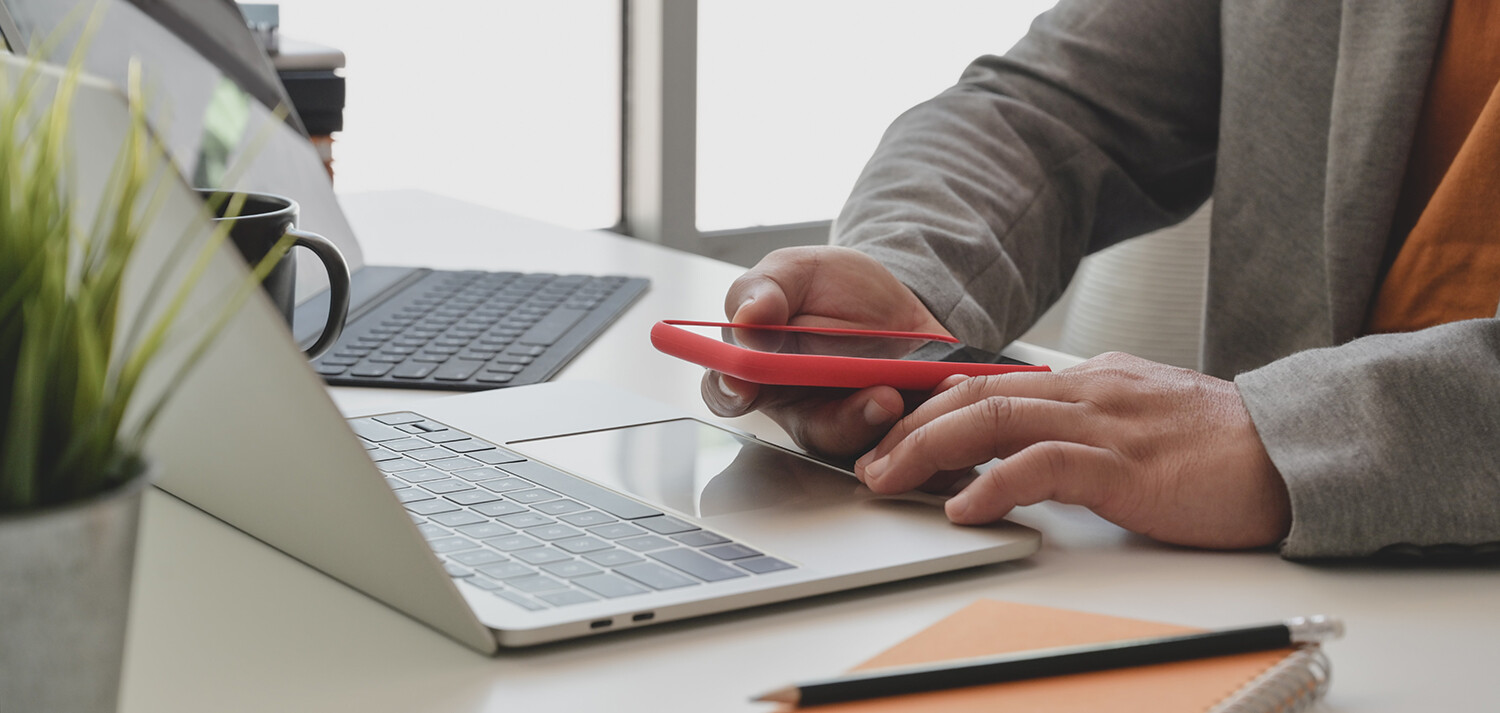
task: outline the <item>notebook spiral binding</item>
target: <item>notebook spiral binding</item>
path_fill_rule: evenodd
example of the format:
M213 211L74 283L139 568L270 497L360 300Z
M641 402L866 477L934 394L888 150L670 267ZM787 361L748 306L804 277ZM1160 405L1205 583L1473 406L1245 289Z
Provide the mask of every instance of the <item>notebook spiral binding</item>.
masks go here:
M1296 713L1307 710L1326 694L1331 682L1331 663L1318 645L1309 645L1289 655L1212 708L1209 713Z

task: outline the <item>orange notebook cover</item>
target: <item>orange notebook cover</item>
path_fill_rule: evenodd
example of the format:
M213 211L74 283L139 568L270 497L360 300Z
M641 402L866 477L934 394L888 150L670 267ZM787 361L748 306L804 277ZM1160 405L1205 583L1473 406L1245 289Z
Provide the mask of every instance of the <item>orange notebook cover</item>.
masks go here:
M1050 713L1088 712L1193 713L1207 712L1296 651L1287 649L938 691L798 709L822 713L941 712L1046 711ZM1201 629L1044 607L981 599L860 665L855 670L906 665L1043 648L1197 632Z

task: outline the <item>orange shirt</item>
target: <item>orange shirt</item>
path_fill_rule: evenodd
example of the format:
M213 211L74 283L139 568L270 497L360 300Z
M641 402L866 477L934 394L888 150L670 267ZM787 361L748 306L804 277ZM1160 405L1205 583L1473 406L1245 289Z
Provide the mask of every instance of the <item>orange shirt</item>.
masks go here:
M1367 333L1411 331L1457 320L1495 316L1500 299L1500 85L1500 3L1492 0L1453 0L1419 122L1397 209L1393 234L1406 236L1380 288L1367 325Z

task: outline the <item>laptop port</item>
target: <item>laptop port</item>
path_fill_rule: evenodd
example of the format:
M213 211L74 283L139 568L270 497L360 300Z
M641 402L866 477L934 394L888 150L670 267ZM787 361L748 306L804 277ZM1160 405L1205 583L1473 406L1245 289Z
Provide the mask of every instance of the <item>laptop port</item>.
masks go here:
M632 622L645 622L654 619L654 612L647 612L643 613L639 613L632 616Z
M612 625L612 619L595 620L589 624L591 629L599 629L606 628Z

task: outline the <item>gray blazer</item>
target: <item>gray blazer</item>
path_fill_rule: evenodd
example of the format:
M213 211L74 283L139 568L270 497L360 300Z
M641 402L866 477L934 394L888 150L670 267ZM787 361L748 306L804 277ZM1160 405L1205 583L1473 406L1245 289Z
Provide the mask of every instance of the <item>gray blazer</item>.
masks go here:
M1062 0L1007 56L979 58L952 89L902 115L887 132L836 224L833 241L862 249L888 265L956 334L977 345L996 349L1022 333L1058 298L1085 254L1184 218L1212 193L1214 204L1202 363L1206 372L1234 380L1291 494L1294 523L1281 551L1288 557L1354 556L1453 545L1472 547L1500 541L1500 319L1469 320L1408 334L1358 338L1378 283L1405 163L1448 3L1350 0Z

